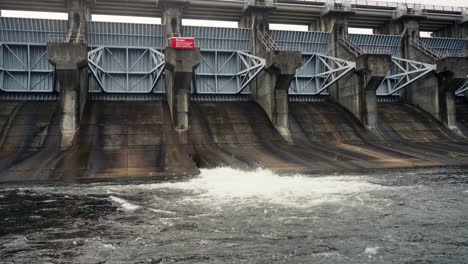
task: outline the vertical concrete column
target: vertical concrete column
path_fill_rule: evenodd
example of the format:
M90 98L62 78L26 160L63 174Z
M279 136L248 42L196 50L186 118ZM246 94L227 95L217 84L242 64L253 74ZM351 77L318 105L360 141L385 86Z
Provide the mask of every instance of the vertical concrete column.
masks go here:
M356 69L350 72L339 80L329 88L330 100L342 106L350 112L365 126L370 129L375 129L377 124L377 103L376 92L380 84L387 74L391 66L391 55L385 55L366 54L360 55L354 52L344 44L342 39L348 39L348 17L354 14L349 6L336 6L335 2L331 2L322 9L322 16L308 29L313 30L330 32L328 50L328 55L357 63L356 64Z
M189 127L189 112L191 89L191 85L194 71L198 66L200 62L200 51L198 48L194 50L177 50L166 46L165 52L166 68L166 95L171 115L174 128L179 131L187 130Z
M416 106L430 114L438 120L442 121L441 111L439 102L440 96L438 84L439 82L438 77L435 72L433 72L416 81L405 88L401 92L402 101L409 104ZM386 31L403 37L400 52L400 56L407 59L430 64L435 64L436 60L415 47L415 43L419 41L420 37L419 21L425 17L423 16L407 15L403 14L395 19L392 23L387 25L390 29Z
M454 57L442 58L444 59L437 60L437 70L439 93L439 103L441 111L441 120L449 129L457 131L459 129L456 124L455 91L465 82L468 71L468 58Z
M88 71L86 67L87 63L87 38L88 34L87 27L87 22L91 19L91 14L90 10L94 4L94 1L88 0L65 0L68 10L68 30L65 36L61 36L52 40L47 46L48 52L48 59L55 67L57 81L60 93L61 109L61 115L60 122L62 138L61 145L63 150L69 149L73 144L75 138L80 126L80 121L86 105L88 92Z
M191 87L194 71L198 66L200 62L200 50L197 48L193 50L177 50L170 47L168 42L165 49L166 71L166 97L169 107L174 128L179 131L183 131L189 129L189 114ZM165 25L166 33L166 38L175 37L179 37L183 36L182 18L184 8L191 2L183 0L159 0L158 4L163 12L163 16L162 20Z
M265 71L260 74L251 86L253 100L262 107L275 127L287 141L292 141L289 130L289 117L288 96L289 88L297 70L302 64L302 54L298 51L291 51L281 50L270 37L269 18L272 11L275 10L274 1L249 1L244 9L243 15L239 23L239 27L252 29L251 43L253 54L266 60L266 64Z
M175 37L179 37L183 36L183 29L182 24L183 10L189 3L189 1L183 0L159 0L158 3L163 12L162 23L165 27L166 38Z
M342 78L329 88L330 100L340 105L349 111L365 126L369 129L375 129L377 126L377 101L376 94L377 90L387 74L391 66L391 55L363 54L355 57L351 60L356 62L356 69L352 71ZM345 53L342 50L340 54Z
M433 33L433 37L437 37L456 38L465 39L465 53L468 54L468 10L465 10L462 18L459 22L455 22L451 25L443 29ZM468 100L468 93L465 93L465 98L467 102ZM459 64L461 63L457 62L453 65L461 65ZM452 85L458 85L457 81ZM449 88L452 90L455 88L451 87ZM443 85L443 83L440 84Z

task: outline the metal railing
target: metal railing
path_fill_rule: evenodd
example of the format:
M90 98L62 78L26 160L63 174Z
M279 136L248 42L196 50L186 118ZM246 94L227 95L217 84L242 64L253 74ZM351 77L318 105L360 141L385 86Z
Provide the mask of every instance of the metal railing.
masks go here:
M332 11L351 12L352 10L351 4L350 0L331 0L333 1L328 1L325 3L325 7L323 8L321 12L322 14L323 15Z
M444 50L442 51L436 51L436 54L437 52L439 58L454 57L468 57L468 52L463 50Z
M387 54L391 55L396 53L398 49L392 46L380 46L362 45L358 45L354 44L365 54Z
M411 44L416 48L418 49L427 55L434 59L440 59L448 57L466 57L468 56L468 52L464 50L454 49L439 50L433 49L418 39L419 40L413 40Z
M275 53L281 50L277 43L273 40L269 34L265 32L258 31L257 37L259 41L263 44L266 49L267 54L268 53L275 52Z
M71 36L67 33L63 33L65 34L52 34L48 35L48 42L51 43L85 43L86 41L86 39L84 35L71 35Z
M462 12L468 9L467 7L446 6L440 5L420 4L415 1L412 3L406 3L386 1L364 0L349 0L353 6L367 6L378 7L395 8L399 6L405 5L409 8L413 8L420 5L423 10L437 11L452 12ZM304 4L308 3L313 2L321 4L325 4L326 0L294 0L298 3L303 2ZM344 0L335 0L335 3L342 3Z
M273 7L277 5L278 0L245 0L244 3L244 8L246 8L250 6L260 6Z
M423 42L418 39L414 40L411 43L414 47L421 51L425 54L436 60L439 59L439 58L435 52L434 54L434 51L423 43Z
M349 39L342 36L338 36L338 41L343 45L351 52L356 56L356 57L361 55L365 53Z

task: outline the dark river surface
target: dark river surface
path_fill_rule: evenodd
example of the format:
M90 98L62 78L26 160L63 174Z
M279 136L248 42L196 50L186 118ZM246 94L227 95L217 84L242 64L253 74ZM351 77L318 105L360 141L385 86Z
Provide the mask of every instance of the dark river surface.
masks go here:
M267 170L244 172L226 168L203 170L201 176L194 178L176 178L141 182L95 183L59 185L0 185L0 263L265 263L468 263L468 169L459 168L388 171L378 173L352 174L279 176Z

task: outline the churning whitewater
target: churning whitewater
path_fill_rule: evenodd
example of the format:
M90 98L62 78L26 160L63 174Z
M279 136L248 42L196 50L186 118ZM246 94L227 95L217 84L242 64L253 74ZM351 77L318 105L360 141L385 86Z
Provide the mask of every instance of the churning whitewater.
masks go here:
M177 177L151 182L74 184L65 186L44 185L18 186L4 186L0 192L0 255L3 263L89 263L327 263L466 263L468 259L468 176L465 169L401 171L375 174L335 175L310 176L306 175L280 176L268 170L260 169L248 172L227 168L202 170L200 177Z
M246 172L226 167L227 168L207 169L202 170L200 176L188 181L179 182L110 187L109 192L114 193L138 190L160 190L169 189L190 192L189 196L181 201L188 204L211 205L217 206L268 203L284 206L301 207L311 207L322 203L333 202L337 203L360 194L380 189L385 187L367 182L361 177L355 176L338 176L308 177L304 175L298 175L286 177L282 177L269 170L261 169ZM123 207L132 207L113 198L111 198Z

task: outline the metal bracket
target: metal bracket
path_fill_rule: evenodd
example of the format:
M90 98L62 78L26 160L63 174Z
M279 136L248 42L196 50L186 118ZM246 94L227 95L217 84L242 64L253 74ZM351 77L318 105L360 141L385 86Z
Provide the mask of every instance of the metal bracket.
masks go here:
M462 95L466 92L468 92L468 78L462 85L462 86L455 91L455 95L458 96L464 96Z
M396 57L392 57L393 66L386 78L382 82L380 86L377 91L377 96L387 96L392 95L421 78L432 71L436 70L436 65L423 63L411 60L404 59Z

